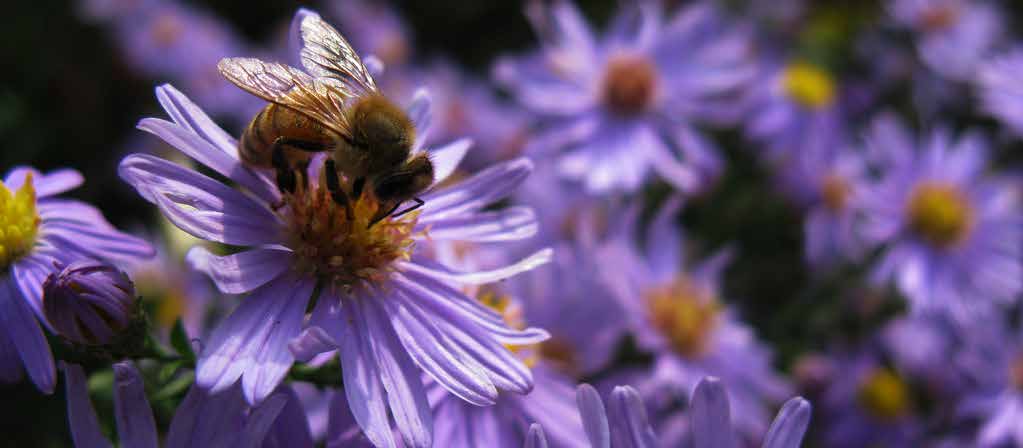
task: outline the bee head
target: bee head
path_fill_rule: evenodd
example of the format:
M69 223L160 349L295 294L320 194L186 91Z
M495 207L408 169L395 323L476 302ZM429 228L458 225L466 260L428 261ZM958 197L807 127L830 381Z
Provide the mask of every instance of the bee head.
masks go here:
M382 218L393 211L393 207L414 197L431 186L434 178L434 169L431 161L425 153L420 153L403 164L395 171L377 178L373 186L373 191L381 205L377 215L372 222Z
M405 111L381 95L372 95L364 98L355 104L351 113L351 126L360 144L373 153L372 160L376 171L394 167L404 162L410 153L415 139L415 128Z

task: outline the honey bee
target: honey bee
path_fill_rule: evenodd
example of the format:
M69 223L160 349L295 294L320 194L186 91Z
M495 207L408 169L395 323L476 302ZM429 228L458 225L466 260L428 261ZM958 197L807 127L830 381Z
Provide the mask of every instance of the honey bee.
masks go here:
M239 142L239 152L243 162L256 167L275 168L278 187L284 192L294 192L297 183L296 172L303 176L312 152L329 151L330 155L324 166L327 186L333 199L351 213L351 201L358 200L367 189L376 197L379 206L369 225L392 215L402 203L411 200L417 203L397 214L408 213L424 204L417 196L433 183L433 165L425 152L413 153L416 129L405 111L380 93L368 70L349 43L332 27L315 14L309 13L301 21L302 48L300 56L305 71L285 64L267 62L252 58L224 58L218 65L219 72L237 86L270 102L250 123Z

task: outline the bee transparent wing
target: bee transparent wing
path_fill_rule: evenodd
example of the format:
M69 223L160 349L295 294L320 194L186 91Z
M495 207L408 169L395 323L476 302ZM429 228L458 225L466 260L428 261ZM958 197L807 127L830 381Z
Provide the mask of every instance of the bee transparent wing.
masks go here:
M367 68L353 48L337 30L323 20L316 14L309 14L301 21L301 33L303 41L303 47L301 51L301 58L303 65L308 72L318 77L328 78L339 81L345 87L357 94L369 93L377 90L375 83Z
M325 82L316 79L298 69L284 64L267 62L252 58L224 58L218 64L219 72L232 83L256 96L304 114L326 127L342 134L348 134L347 121L344 114L345 101L355 96L346 86L333 82Z

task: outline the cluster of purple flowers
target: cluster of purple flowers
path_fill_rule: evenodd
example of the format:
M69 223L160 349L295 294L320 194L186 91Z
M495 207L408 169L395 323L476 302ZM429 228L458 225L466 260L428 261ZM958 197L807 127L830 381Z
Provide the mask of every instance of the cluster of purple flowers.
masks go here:
M28 379L43 393L53 393L62 369L70 433L76 447L113 446L92 404L89 375L109 374L118 444L129 447L271 446L384 447L799 447L804 440L822 446L1023 446L1023 179L1011 153L1023 133L1023 50L1004 17L1013 5L993 0L889 0L869 9L870 21L800 0L756 3L627 1L600 27L570 0L528 1L523 11L539 42L534 50L497 56L484 77L444 59L418 60L412 29L385 3L351 0L297 13L289 26L268 27L275 48L256 49L213 15L174 0L83 0L82 18L105 25L128 63L145 76L173 81L155 89L166 118L143 118L137 125L180 153L167 159L137 152L121 159L117 175L188 239L167 232L157 244L115 229L93 206L57 196L84 181L74 170L11 169L0 186L0 382ZM245 162L236 136L211 119L250 120L265 103L219 77L218 60L243 55L284 62L303 77L324 76L323 68L308 61L310 22L332 21L364 60L379 89L407 113L415 135L412 153L429 155L434 178L414 212L373 219L382 203L363 194L341 204L328 172L331 154L313 153L286 189L277 171ZM726 207L737 160L752 160L770 196L798 219L806 295L786 298L778 313L796 311L806 327L834 324L812 338L791 343L746 305L757 300L732 287L749 249L740 234L712 242L688 220L702 208ZM154 280L164 294L151 320L144 301Z

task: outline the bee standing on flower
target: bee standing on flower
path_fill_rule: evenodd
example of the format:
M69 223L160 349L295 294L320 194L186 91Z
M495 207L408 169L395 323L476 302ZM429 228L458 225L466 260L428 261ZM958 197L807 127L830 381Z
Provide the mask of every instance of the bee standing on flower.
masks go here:
M276 170L277 183L282 192L293 192L309 158L309 152L330 151L323 173L332 198L352 216L352 202L360 200L367 184L378 202L378 208L369 223L371 225L394 213L403 202L412 199L418 203L398 214L406 213L424 204L416 196L432 184L434 176L433 164L425 153L411 154L416 134L412 121L402 109L379 93L369 71L345 39L331 26L314 14L302 18L301 32L305 45L301 52L302 63L310 73L279 63L270 63L251 58L226 58L217 66L226 78L243 89L272 103L255 117L241 138L239 152L244 162L257 167L272 167ZM345 176L339 177L338 166Z

